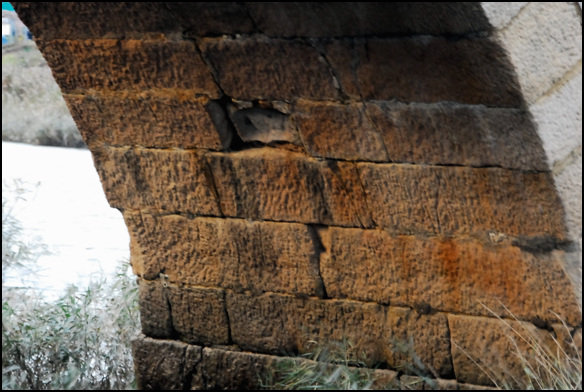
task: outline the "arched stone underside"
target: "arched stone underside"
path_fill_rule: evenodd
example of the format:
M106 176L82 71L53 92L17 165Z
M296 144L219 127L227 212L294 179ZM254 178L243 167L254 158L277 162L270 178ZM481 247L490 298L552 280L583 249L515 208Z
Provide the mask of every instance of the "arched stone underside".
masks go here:
M147 3L15 3L14 6L34 35L93 154L109 203L123 212L131 237L131 263L139 279L143 337L135 342L136 367L142 388L247 388L258 386L258 374L292 354L310 351L312 342L351 341L380 378L377 385L415 386L419 380L406 365L414 361L399 349L408 343L440 388L493 382L476 364L517 375L522 373L504 323L531 331L547 341L553 331L563 341L556 314L567 323L577 341L581 341L581 9L575 3Z

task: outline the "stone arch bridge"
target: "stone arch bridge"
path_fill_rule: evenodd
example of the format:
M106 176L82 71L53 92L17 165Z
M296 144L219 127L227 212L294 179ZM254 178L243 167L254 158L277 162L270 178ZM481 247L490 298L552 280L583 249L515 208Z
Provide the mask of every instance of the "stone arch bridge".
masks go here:
M139 383L142 388L251 388L258 385L257 375L290 355L309 352L311 340L322 344L347 338L384 383L407 388L421 380L404 366L413 360L396 348L408 341L436 386L448 388L493 382L474 364L519 375L522 366L514 359L502 319L547 338L552 334L565 341L570 337L559 329L557 315L567 323L574 338L581 342L582 17L579 3L90 3L53 3L21 2L13 4L47 60L92 154L110 205L122 211L131 236L131 264L139 279L143 336L134 343Z

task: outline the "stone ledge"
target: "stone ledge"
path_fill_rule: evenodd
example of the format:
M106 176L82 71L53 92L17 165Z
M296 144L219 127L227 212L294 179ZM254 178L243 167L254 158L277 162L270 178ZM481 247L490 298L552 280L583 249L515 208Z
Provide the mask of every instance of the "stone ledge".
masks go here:
M171 390L175 389L206 390L254 390L266 388L265 381L271 381L275 386L279 382L285 383L283 371L295 365L325 371L332 374L339 366L300 357L285 357L237 351L231 351L229 347L221 348L201 347L173 341L152 339L141 335L132 342L138 383L138 388L148 390ZM422 378L417 376L402 375L390 370L349 367L345 368L354 375L360 374L363 380L370 380L369 389L376 390L400 389L405 390L492 390L494 387L460 383L455 380Z
M234 153L212 153L203 151L103 147L93 150L94 159L110 204L121 209L151 209L177 213L262 220L367 228L378 226L394 234L459 235L494 231L513 236L548 237L560 242L566 239L562 208L550 174L522 172L493 168L447 167L419 165L355 163L313 159L302 154L267 148L250 149Z

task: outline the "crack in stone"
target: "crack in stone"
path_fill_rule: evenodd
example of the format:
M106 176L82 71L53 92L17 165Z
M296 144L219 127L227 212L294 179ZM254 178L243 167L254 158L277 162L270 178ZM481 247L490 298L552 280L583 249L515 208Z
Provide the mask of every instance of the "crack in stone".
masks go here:
M321 264L322 266L322 257L330 257L330 250L325 247L323 239L319 231L323 231L329 229L325 226L318 227L314 225L307 225L311 232L313 240L314 246L314 251L316 266L315 270L317 274L317 283L316 292L317 296L321 299L329 299L326 288L322 273Z

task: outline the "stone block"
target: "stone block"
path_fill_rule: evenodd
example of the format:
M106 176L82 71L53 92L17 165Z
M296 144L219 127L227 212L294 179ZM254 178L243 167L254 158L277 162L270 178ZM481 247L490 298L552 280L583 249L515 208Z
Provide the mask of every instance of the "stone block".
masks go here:
M140 91L154 89L166 89L189 90L191 94L199 94L214 98L220 98L220 92L213 79L210 71L197 51L194 43L189 41L96 39L97 40L69 40L37 41L39 48L50 66L56 81L65 93L73 93L91 90Z
M168 35L180 34L181 29L176 20L162 2L137 2L111 3L104 7L102 3L88 2L39 2L37 3L15 3L14 7L22 21L29 26L35 37L43 40L68 39L74 40L108 38L138 38Z
M217 349L207 347L203 349L203 359L201 365L196 368L193 377L193 381L190 389L195 390L259 390L257 389L265 386L261 384L265 381L273 365L284 360L277 357L266 355L244 352L239 352Z
M132 348L135 366L138 389L145 390L183 390L190 387L189 375L202 359L202 347L190 346L184 343L167 340L157 340L141 336L132 342Z
M120 209L153 209L173 212L177 211L200 215L222 216L211 173L207 168L204 158L196 152L183 150L131 148L126 147L120 148L104 146L93 150L93 158L104 188L105 193L111 206Z
M235 219L199 218L191 219L176 215L158 216L145 213L125 211L124 215L129 229L131 241L132 264L136 273L146 279L156 279L162 271L171 283L185 285L223 287L239 292L248 291L258 294L268 291L298 295L323 296L322 282L319 273L319 245L311 228L304 225L292 223L257 222Z
M498 33L498 39L502 42L520 82L525 99L528 104L534 103L547 92L582 60L582 36L581 11L570 2L535 2L526 5L513 21L503 30Z
M327 38L331 37L400 35L420 34L443 35L458 35L490 30L490 26L479 5L472 3L464 3L364 2L354 3L332 2L286 2L275 7L259 2L245 3L248 8L260 31L270 36L281 37L318 37Z
M225 293L222 289L182 286L168 284L167 289L168 300L172 318L173 328L176 333L176 338L191 344L214 345L225 345L229 343L230 339L229 333L230 327L225 305Z
M496 168L434 167L412 165L380 164L359 163L356 165L361 177L373 219L381 227L397 234L458 234L481 233L492 231L513 235L552 237L562 240L566 238L566 231L563 220L563 211L550 173L537 173L513 171Z
M557 314L572 325L577 325L581 319L581 314L571 282L563 268L564 251L556 251L537 254L522 250L508 239L493 234L487 237L492 241L468 237L450 238L446 237L394 236L385 231L336 228L328 228L324 242L328 244L326 257L322 257L320 267L328 297L381 303L415 308L428 313L439 311L463 314L492 316L492 312L499 315L506 315L506 308L517 317L526 320L539 319L555 323Z
M443 313L415 311L409 308L392 307L388 307L387 318L387 326L389 334L388 348L386 352L388 364L391 368L403 371L408 374L431 376L439 375L443 377L452 377L453 371L450 353L450 339L447 318Z
M548 330L537 329L533 324L511 320L453 315L448 315L449 324L451 333L453 362L456 378L459 382L483 385L506 385L512 388L520 388L530 384L529 374L524 370L526 366L531 366L535 373L541 371L541 364L536 363L537 358L541 360L541 354L547 350L555 354L557 347Z
M367 103L367 110L372 122L382 135L390 160L396 162L419 164L454 165L479 167L492 166L514 169L548 171L545 154L535 126L527 112L513 109L503 109L445 103L431 105L419 104L406 105L397 103L381 102Z
M208 156L218 193L221 199L221 211L227 216L259 220L269 220L360 227L368 224L368 214L360 200L362 193L361 188L347 188L344 180L357 181L351 168L337 165L333 162L318 161L296 153L264 148L243 151L230 154L209 154Z
M388 309L378 304L349 301L309 299L297 298L275 294L267 294L257 297L251 297L243 294L227 293L227 304L233 341L244 350L275 354L308 353L320 348L333 352L341 350L341 354L353 361L360 361L371 367L381 364L387 364L392 368L404 368L406 360L412 360L414 354L425 365L444 375L452 373L449 356L449 344L446 318L442 315L418 315L407 309ZM412 351L404 353L399 352L409 342L413 343ZM346 342L339 347L339 342Z
M388 161L388 155L381 136L369 120L363 104L351 104L341 105L333 103L316 103L308 101L301 101L296 105L293 117L300 133L304 144L309 153L316 157L348 160L371 161L379 161L384 162Z
M174 332L172 321L171 308L168 299L166 288L158 282L148 281L140 278L139 286L140 322L141 320L142 333L153 338L173 338Z
M172 338L195 344L229 344L229 323L226 312L224 291L216 288L192 287L187 286L181 287L169 283L164 276L161 280L152 281L140 280L140 301L142 330L145 335L155 338Z
M505 51L494 41L482 38L453 41L437 37L416 37L414 38L372 38L359 41L340 40L331 42L326 49L326 55L345 93L354 99L379 100L389 100L396 99L403 102L422 102L429 103L445 101L503 107L519 107L523 104L520 88L508 70L510 66Z
M260 142L265 144L287 142L297 145L302 145L298 132L289 115L270 108L256 108L255 107L238 110L234 108L230 114L230 117L239 136L245 142Z
M181 26L183 34L189 37L244 34L250 34L254 32L254 23L243 3L229 2L167 2L165 5Z
M232 328L232 340L244 350L281 355L299 353L309 353L320 347L337 349L337 343L345 340L351 343L344 348L348 357L356 361L364 361L369 367L386 361L384 350L387 346L384 308L378 304L330 300L320 300L312 298L298 298L276 294L267 294L257 297L248 296L243 294L227 293L227 306Z
M337 95L332 75L325 61L309 43L301 40L292 40L272 39L265 37L202 39L199 44L204 56L209 60L213 67L219 84L226 95L239 100L292 100L303 98L321 100L336 99Z
M227 123L226 115L219 104L206 98L196 98L189 92L172 90L138 94L133 96L123 93L119 94L79 95L64 95L70 110L86 142L90 145L102 143L119 146L136 146L166 148L196 148L216 150L226 149L231 142L232 134Z

